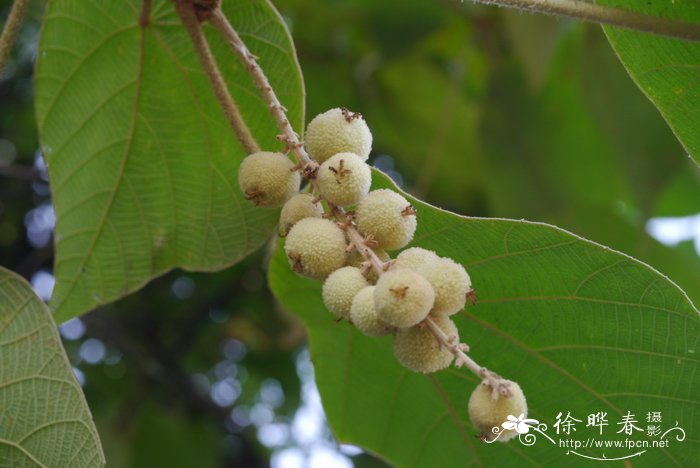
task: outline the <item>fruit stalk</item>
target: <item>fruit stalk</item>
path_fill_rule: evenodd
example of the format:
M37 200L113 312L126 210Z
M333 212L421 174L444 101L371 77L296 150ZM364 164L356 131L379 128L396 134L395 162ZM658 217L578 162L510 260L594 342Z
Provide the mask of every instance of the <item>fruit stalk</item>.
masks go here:
M221 10L218 8L213 11L209 20L223 37L245 66L249 74L267 102L271 113L276 122L281 134L278 138L285 143L290 151L294 154L305 173L310 171L312 167L317 167L316 163L308 156L298 136L294 131L286 115L285 109L278 99L265 74L257 62L256 58L247 47Z
M458 343L448 337L429 316L423 322L430 330L443 347L444 345L455 357L455 363L456 367L464 366L484 381L487 382L492 389L492 396L495 400L499 394L507 397L511 395L509 388L510 382L497 374L478 364L464 352L468 347L462 343Z

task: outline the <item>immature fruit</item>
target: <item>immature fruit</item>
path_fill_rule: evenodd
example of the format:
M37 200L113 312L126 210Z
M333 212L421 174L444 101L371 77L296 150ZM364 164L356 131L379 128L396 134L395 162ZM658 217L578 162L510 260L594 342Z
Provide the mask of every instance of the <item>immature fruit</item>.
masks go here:
M511 381L509 387L511 395L507 398L499 393L495 401L492 396L492 388L484 382L480 383L473 392L470 397L468 405L469 416L473 426L481 432L484 438L491 440L496 436L493 431L494 426L503 431L497 440L503 442L508 441L519 434L513 429L506 430L502 427L502 423L507 421L507 417L511 415L517 418L521 415L527 416L527 403L522 390L517 383Z
M318 218L304 218L294 225L286 238L284 248L291 267L298 274L312 278L323 279L346 263L346 244L345 235L341 228L330 220Z
M314 218L320 218L323 213L323 208L319 202L314 202L314 197L308 194L297 194L291 198L286 202L281 210L279 232L281 236L286 236L295 224L302 219L311 217Z
M433 305L434 299L434 292L430 283L417 273L408 269L395 269L382 274L376 284L374 295L375 306L379 319L392 326L400 328L408 328L420 322L426 317Z
M321 163L337 153L350 152L356 154L364 161L368 158L372 144L372 135L367 125L361 115L341 108L334 108L316 116L308 125L304 136L306 149L310 157Z
M352 301L349 316L353 325L364 334L368 336L382 336L392 333L394 329L390 326L378 318L374 302L374 294L375 286L367 286L360 290L355 296Z
M393 342L393 352L401 364L413 371L426 374L438 371L447 367L452 363L453 355L446 347L440 344L428 327L415 326L410 328L396 331ZM453 322L447 317L440 316L432 319L439 328L449 337L458 342L459 338L457 329Z
M467 294L472 288L470 278L463 266L448 258L439 258L422 266L418 271L421 275L429 281L435 292L435 301L431 313L435 314L452 315L462 310L465 305Z
M334 205L343 206L356 204L368 194L371 183L371 171L368 165L357 155L345 152L334 155L323 163L319 169L316 180L317 186L326 201Z
M322 290L323 299L325 306L339 318L348 319L352 302L355 295L369 284L359 269L351 266L346 266L333 271L324 282Z
M417 247L411 247L401 252L396 258L396 260L392 268L407 268L418 271L430 263L439 259L440 257L433 251Z
M417 224L415 212L412 207L404 197L393 191L386 189L379 189L371 192L359 203L356 209L356 221L359 231L365 235L372 235L377 242L379 247L389 250L398 249L405 246L412 239Z
M279 207L298 192L300 184L300 173L294 169L294 163L283 154L263 151L247 156L241 163L238 170L238 179L240 188L244 194L245 198L251 201L256 205L266 207Z

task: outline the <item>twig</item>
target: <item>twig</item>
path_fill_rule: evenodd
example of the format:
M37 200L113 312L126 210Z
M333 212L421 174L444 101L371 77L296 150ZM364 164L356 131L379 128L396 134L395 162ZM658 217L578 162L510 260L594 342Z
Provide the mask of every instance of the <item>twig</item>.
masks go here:
M309 175L314 174L318 164L308 156L298 136L294 131L286 115L286 109L282 106L269 82L268 78L258 64L254 55L250 52L228 20L220 9L215 9L209 19L245 66L254 83L260 90L282 134L279 138L286 143L288 149L294 154L302 168L304 174Z
M260 147L255 140L249 128L242 117L234 100L229 91L203 33L200 22L197 18L192 2L188 0L176 0L176 8L183 23L189 34L201 64L209 79L217 99L236 136L247 153L254 153L260 151Z
M445 346L455 357L455 363L456 367L464 366L490 386L492 390L492 397L496 400L500 394L507 397L512 396L509 388L510 382L497 374L480 365L467 355L464 351L469 349L466 345L459 343L453 338L448 337L429 316L423 322L438 340L442 346Z
M29 4L31 0L15 0L13 4L0 37L0 72L3 71L8 60L14 43L21 26Z
M270 108L279 128L301 167L307 167L311 164L317 164L309 158L297 136L286 117L285 110L280 104L265 74L219 8L211 13L210 20L224 37L244 64L263 95ZM457 368L463 365L478 376L492 388L494 399L499 395L510 396L510 392L508 388L509 382L485 368L480 366L465 354L463 350L467 346L453 341L428 317L424 321L428 328L440 343L445 346L455 355ZM367 240L357 231L350 216L340 207L330 204L330 214L335 217L337 224L344 229L352 247L372 266L378 276L382 275L385 271L386 265L367 244ZM308 177L311 185L315 188L315 182L312 177Z
M564 16L592 22L601 23L637 31L692 41L700 41L700 24L667 18L647 15L619 8L605 6L586 1L574 0L472 0L476 3L513 8L550 15Z

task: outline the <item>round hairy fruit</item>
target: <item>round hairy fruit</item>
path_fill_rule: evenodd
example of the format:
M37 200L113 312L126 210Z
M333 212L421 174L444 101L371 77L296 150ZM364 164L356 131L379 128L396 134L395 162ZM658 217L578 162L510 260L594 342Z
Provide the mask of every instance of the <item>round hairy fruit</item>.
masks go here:
M359 231L365 235L371 235L378 243L379 247L389 250L402 248L412 239L417 225L416 214L413 208L405 198L392 190L384 189L371 191L356 207L356 221Z
M346 263L346 244L345 235L341 228L330 220L319 218L304 218L296 223L292 228L286 238L284 248L291 267L297 273L303 276L318 279L323 279Z
M297 194L288 200L284 205L281 211L279 230L280 236L286 236L294 225L302 219L311 217L316 218L320 218L323 213L323 209L321 205L318 201L314 202L314 197L308 194Z
M428 314L433 305L435 295L430 283L417 273L408 269L395 269L382 274L376 284L374 295L375 306L379 319L390 325L399 328L408 328L422 321Z
M440 257L433 251L417 247L411 247L401 252L396 258L396 260L392 268L408 268L416 271L420 271L420 269L432 262L438 260Z
M425 326L415 326L410 328L398 330L394 336L393 343L393 352L400 363L412 371L426 374L438 371L447 367L452 363L453 355L446 347L440 344L433 333ZM440 316L432 319L439 328L450 338L459 341L458 330L452 321L447 317Z
M368 158L372 144L372 135L366 123L360 114L339 108L334 108L316 116L308 125L304 137L306 149L310 157L321 163L337 153L350 152L356 154L364 161Z
M340 206L352 205L358 203L369 191L371 183L371 171L368 165L358 156L352 153L345 152L336 154L320 165L316 180L317 186L324 199L329 203Z
M463 266L448 258L439 258L421 266L418 271L432 286L435 292L435 301L431 313L435 314L452 315L462 310L465 305L467 294L472 288L470 278Z
M241 163L238 172L238 179L240 188L246 198L258 206L274 208L281 206L299 191L301 178L300 173L294 169L294 164L284 154L262 151L247 156Z
M473 392L470 397L468 405L469 416L473 426L482 433L484 438L491 441L496 435L493 431L493 427L503 431L497 440L503 443L519 435L515 430L502 428L502 423L507 421L509 415L517 418L521 415L527 417L527 403L522 390L516 382L510 381L509 388L511 395L507 397L497 392L497 399L493 398L492 388L484 382L480 383Z
M364 334L368 336L381 336L390 334L395 330L391 326L380 320L377 315L374 303L374 294L375 286L367 286L359 291L352 300L350 311L350 320L354 326Z
M369 284L359 269L351 266L346 266L333 271L324 282L322 290L322 295L325 306L339 318L349 319L350 310L353 299L358 292L369 285Z

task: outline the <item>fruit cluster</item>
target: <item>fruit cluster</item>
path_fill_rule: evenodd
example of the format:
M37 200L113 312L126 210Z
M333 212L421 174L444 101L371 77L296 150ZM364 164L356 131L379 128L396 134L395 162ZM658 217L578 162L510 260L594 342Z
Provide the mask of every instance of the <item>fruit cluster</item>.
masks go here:
M402 195L389 189L370 190L372 173L366 162L372 146L372 134L361 115L337 107L317 116L307 126L304 147L310 158L310 164L295 164L282 153L260 152L248 156L240 165L239 184L246 198L257 205L268 207L281 207L279 234L285 238L284 249L292 269L299 275L324 281L322 292L324 304L340 320L346 320L367 336L392 335L393 352L400 363L414 372L431 373L448 367L453 361L459 341L458 330L450 317L463 309L468 298L473 296L471 280L464 267L451 259L438 256L435 252L416 247L404 249L393 260L386 252L404 248L412 239L417 226L416 211ZM494 390L492 406L497 405L499 398L510 400L508 391L499 395ZM481 403L476 417L495 413ZM302 175L310 181L307 188L299 194ZM486 432L484 424L475 423L476 427Z

